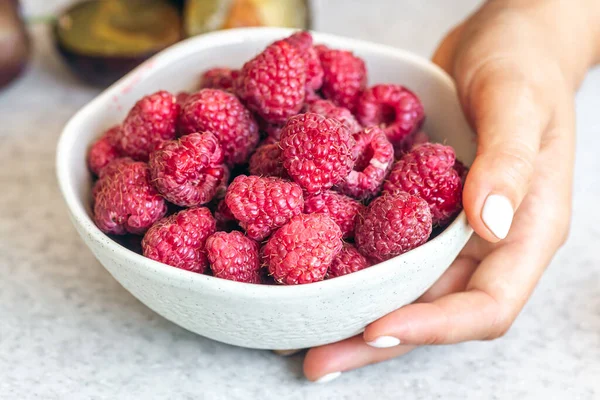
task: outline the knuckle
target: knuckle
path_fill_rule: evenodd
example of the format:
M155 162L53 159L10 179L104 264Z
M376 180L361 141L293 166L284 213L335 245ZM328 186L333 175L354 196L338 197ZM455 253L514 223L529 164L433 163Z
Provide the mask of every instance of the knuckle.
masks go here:
M505 317L500 317L495 320L493 324L490 326L489 333L485 338L485 340L494 340L502 337L506 335L512 325L512 319Z

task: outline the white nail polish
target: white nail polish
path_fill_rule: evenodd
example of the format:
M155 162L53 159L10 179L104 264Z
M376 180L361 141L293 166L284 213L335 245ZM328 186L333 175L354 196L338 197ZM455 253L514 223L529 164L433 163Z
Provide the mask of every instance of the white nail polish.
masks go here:
M375 348L387 348L394 347L400 344L401 342L399 339L391 336L381 336L372 341L365 343L368 345Z
M488 228L494 235L500 239L504 239L508 234L513 220L514 212L512 205L509 199L504 196L492 194L488 196L484 204L481 215L483 221Z
M323 376L314 382L317 383L321 384L323 383L327 383L332 381L339 377L341 374L341 372L337 371L339 372L334 372L327 374Z

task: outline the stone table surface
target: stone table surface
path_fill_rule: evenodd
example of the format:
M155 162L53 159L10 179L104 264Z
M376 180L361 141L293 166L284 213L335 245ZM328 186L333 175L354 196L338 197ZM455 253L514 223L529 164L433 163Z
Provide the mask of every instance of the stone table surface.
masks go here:
M112 279L86 248L71 225L57 187L54 170L55 145L61 129L70 116L98 93L73 79L58 60L49 40L47 26L32 27L34 49L32 65L19 81L0 94L0 399L272 399L352 399L357 398L408 399L600 399L600 222L600 158L597 154L600 149L600 71L591 71L577 98L578 144L572 229L569 241L557 255L524 310L506 337L492 342L474 342L451 346L421 348L404 357L348 373L326 385L314 385L301 378L302 355L284 359L269 352L241 349L199 337L168 322L142 305ZM477 1L316 0L316 29L389 44L429 56L443 33L477 5ZM53 11L65 1L28 0L23 3L27 16Z

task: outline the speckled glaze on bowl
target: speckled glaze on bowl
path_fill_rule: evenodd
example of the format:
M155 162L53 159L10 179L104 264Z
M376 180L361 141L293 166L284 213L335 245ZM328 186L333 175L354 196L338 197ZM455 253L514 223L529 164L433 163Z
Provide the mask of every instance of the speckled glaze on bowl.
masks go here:
M123 287L150 308L170 321L198 334L219 341L244 347L264 349L289 349L310 347L338 341L360 333L367 324L396 309L415 300L431 286L449 266L472 234L463 211L442 234L424 245L403 255L357 273L321 282L293 287L244 284L180 270L143 257L114 242L97 228L91 219L90 200L91 177L86 167L86 150L94 138L106 128L121 121L130 107L142 96L161 89L173 91L185 90L195 86L200 71L218 65L237 67L273 41L291 34L292 30L273 28L254 28L222 31L188 39L162 52L146 62L101 94L77 113L65 127L57 147L57 171L59 184L74 225L86 244L101 263ZM314 32L315 41L339 48L349 49L365 59L369 73L369 85L388 82L406 85L417 93L423 101L427 115L425 129L435 141L442 141L454 147L459 158L469 164L474 158L475 147L471 131L463 118L452 81L443 71L426 60L395 48Z

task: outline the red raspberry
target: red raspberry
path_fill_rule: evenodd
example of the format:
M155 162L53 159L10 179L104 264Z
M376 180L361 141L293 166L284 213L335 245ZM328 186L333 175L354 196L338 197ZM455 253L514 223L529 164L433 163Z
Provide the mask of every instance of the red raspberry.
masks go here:
M230 93L215 89L203 89L190 97L183 108L180 123L180 131L182 135L198 132L211 132L217 137L222 146L225 163L229 165L242 164L246 162L259 141L258 125L250 113L242 104L236 96Z
M100 170L99 175L99 179L103 178L104 176L111 175L119 171L129 164L136 163L132 158L128 157L121 157L115 159L108 163L105 167Z
M176 93L176 101L182 109L185 104L187 101L191 96L191 94L187 92L183 91Z
M393 194L385 194L375 199L358 219L355 232L355 238L356 246L363 255L378 261L384 261L404 253L421 245L426 242L432 230L432 220L430 210L426 202L422 199L404 192L397 192Z
M289 117L298 113L301 108L305 98L306 69L302 55L297 48L284 40L280 40L267 47L264 51L244 65L240 73L240 77L235 82L236 92L249 108L257 113L268 122L275 123L282 123Z
M229 209L224 199L218 202L214 215L215 216L217 227L217 231L226 231L228 232L239 228L237 221Z
M413 135L410 135L403 140L399 145L395 146L395 159L400 159L406 153L413 149L412 148L422 144L430 142L429 136L423 131L420 131Z
M391 192L400 190L422 198L430 205L434 225L445 225L461 208L462 187L461 178L454 168L455 160L454 151L451 147L433 143L427 143L414 148L397 162L394 165L388 179L384 185L384 191Z
M234 231L229 233L223 232L218 232L209 237L206 242L206 251L211 267L214 276L219 278L242 282L258 284L261 283L261 267L259 257L259 247L257 242L247 237L242 233L238 231Z
M93 191L94 197L94 220L99 229L106 233L121 235L128 233L143 234L155 222L164 216L167 211L166 203L150 182L150 173L147 164L142 162L121 161L117 160L107 166L108 172L102 174ZM115 162L115 167L110 166Z
M367 78L365 63L361 58L357 57L348 51L329 49L320 45L317 49L324 73L322 92L326 98L330 100L336 105L347 108L354 113L361 92L366 88Z
M116 145L123 155L129 156L137 160L146 161L150 153L156 149L163 141L174 139L176 136L176 127L180 112L180 108L175 96L168 92L164 91L160 91L150 95L146 96L139 100L129 112L124 121L121 129L116 136Z
M307 96L311 95L321 88L323 81L323 69L318 55L313 46L313 39L310 33L306 31L299 31L284 40L296 47L301 54L304 60L306 68L306 90Z
M289 222L274 233L263 249L264 261L268 267L269 272L278 283L290 285L310 283L323 280L332 261L342 248L342 233L339 227L329 216L322 214L302 214L292 218Z
M320 194L308 197L305 201L304 212L308 214L315 213L322 213L328 215L337 223L341 230L344 238L350 238L354 236L355 222L358 216L364 209L364 205L356 200L341 194L331 191L326 191Z
M264 140L259 143L257 150L258 152L258 148L269 145L274 144L279 144L279 140L280 134L278 138L276 138L272 136L267 136Z
M350 133L355 133L360 132L363 128L357 121L352 113L347 108L341 107L337 107L332 101L319 99L307 104L305 108L305 112L309 112L319 114L329 118L333 118L338 120L350 130Z
M394 150L392 145L388 140L386 136L380 128L374 127L367 128L362 132L354 135L356 142L353 152L357 160L353 169L346 177L336 188L339 191L360 200L367 200L377 195L380 191L386 178L392 167L394 159Z
M88 154L88 165L90 169L95 175L99 175L100 170L104 168L109 163L115 159L120 157L120 151L115 147L116 136L121 126L114 126L103 133L101 137L90 147Z
M205 249L206 239L215 232L215 221L209 210L204 207L185 209L159 221L150 228L142 240L143 255L156 261L178 268L198 273L204 273L208 264Z
M354 140L348 129L335 119L329 118L313 113L308 113L291 117L287 122L282 131L280 145L282 149L283 164L289 175L310 194L315 194L328 189L345 178L351 170L354 165L352 150L355 144Z
M219 187L226 178L226 169L223 164L223 154L218 139L211 133L193 133L182 138L164 143L161 148L150 155L149 166L153 183L158 190L168 201L179 206L190 207L208 203L215 195Z
M327 278L329 279L349 274L367 268L371 266L370 262L357 250L355 246L349 243L344 243L343 248L334 259L327 273Z
M225 197L225 201L231 212L239 222L241 227L245 229L249 237L255 240L262 240L269 236L271 232L288 222L290 218L301 213L304 206L302 190L297 184L277 178L269 177L247 176L242 175L235 178L229 187Z
M382 127L391 143L395 146L400 146L404 139L418 130L423 122L425 117L423 106L416 95L402 86L391 84L380 84L372 87L364 91L359 100L356 113L358 119L363 126L378 126Z
M249 160L249 171L251 175L266 176L271 176L283 178L289 178L283 166L281 155L281 149L279 143L267 144L259 147Z
M200 89L209 88L214 89L218 89L226 91L232 91L235 80L239 74L239 71L224 67L218 67L207 70L201 75L200 82Z

